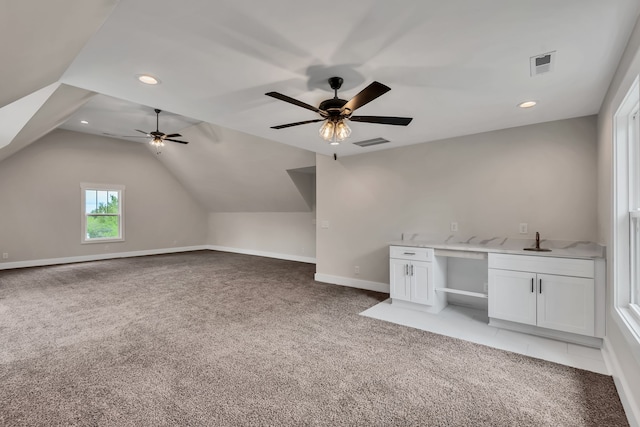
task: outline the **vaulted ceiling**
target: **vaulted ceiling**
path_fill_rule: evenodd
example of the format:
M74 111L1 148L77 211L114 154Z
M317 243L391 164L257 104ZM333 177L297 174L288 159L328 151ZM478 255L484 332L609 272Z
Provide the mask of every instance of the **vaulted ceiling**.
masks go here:
M359 0L354 2L291 0L181 0L59 0L51 3L33 0L4 0L0 5L0 52L2 56L0 100L0 160L57 126L78 131L122 137L155 124L154 107L167 111L160 117L168 132L199 133L200 121L227 139L224 144L204 138L199 143L225 145L229 159L255 155L242 144L253 144L277 151L275 142L298 149L343 156L498 129L597 113L607 88L640 11L638 0L454 0L445 2L438 0ZM318 118L317 113L265 96L265 92L276 91L315 106L334 95L325 80L336 75L345 78L339 97L349 99L374 80L388 85L392 90L358 110L361 115L409 116L415 120L407 127L351 122L352 137L335 149L318 137L319 122L275 131L270 126ZM207 165L221 160L206 156L207 146L196 150L173 150L175 158L162 161L188 186L195 187ZM538 76L530 76L530 57L554 51L554 71ZM376 137L387 138L390 143L364 149L352 143ZM135 76L150 73L162 81L156 86L142 85ZM539 105L526 110L515 107L519 102L534 99Z

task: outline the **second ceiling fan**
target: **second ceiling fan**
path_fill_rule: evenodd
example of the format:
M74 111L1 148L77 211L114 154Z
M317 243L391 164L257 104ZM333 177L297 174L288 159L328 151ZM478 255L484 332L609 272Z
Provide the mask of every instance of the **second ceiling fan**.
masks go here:
M277 92L269 92L265 95L287 102L318 113L322 118L280 125L270 127L274 129L281 129L316 122L325 122L320 129L320 136L334 145L338 144L349 136L351 132L345 120L360 122L402 126L407 126L413 118L401 117L377 116L356 116L352 115L355 110L372 101L390 90L387 86L376 81L372 83L348 101L338 98L337 91L342 87L343 79L339 77L332 77L327 80L334 91L334 98L325 100L317 107L308 104Z
M182 135L178 133L168 134L159 131L159 115L162 111L159 109L155 109L156 117L156 131L146 132L135 128L135 130L146 135L147 137L151 137L150 144L156 146L164 146L164 141L170 141L183 144L188 144L188 141L184 141L172 139L178 137L182 137Z

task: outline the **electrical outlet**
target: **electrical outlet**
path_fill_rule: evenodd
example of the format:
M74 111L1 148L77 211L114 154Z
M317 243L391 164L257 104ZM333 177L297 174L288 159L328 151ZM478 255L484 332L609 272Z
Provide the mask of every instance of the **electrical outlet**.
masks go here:
M519 226L519 233L522 234L528 234L528 224L526 223L520 223Z
M325 229L329 229L329 221L327 220L323 220L321 223L321 228Z
M456 222L451 222L450 227L450 231L453 232L457 232L458 230L458 223Z
M359 266L355 266L354 271L356 275L359 275L360 271L360 267Z
M2 256L3 259L8 259L9 257L9 253L3 253Z

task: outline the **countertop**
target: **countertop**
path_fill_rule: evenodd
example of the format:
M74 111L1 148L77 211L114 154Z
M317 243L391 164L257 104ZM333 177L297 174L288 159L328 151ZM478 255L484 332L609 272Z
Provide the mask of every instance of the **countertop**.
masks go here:
M589 241L565 241L540 239L540 247L552 250L548 252L524 251L525 247L535 247L535 239L519 239L504 237L494 237L484 238L477 236L458 236L454 235L442 236L420 234L416 233L412 234L405 233L402 240L388 242L393 246L420 247L458 251L515 254L554 257L579 258L589 259L604 258L605 254L605 246Z

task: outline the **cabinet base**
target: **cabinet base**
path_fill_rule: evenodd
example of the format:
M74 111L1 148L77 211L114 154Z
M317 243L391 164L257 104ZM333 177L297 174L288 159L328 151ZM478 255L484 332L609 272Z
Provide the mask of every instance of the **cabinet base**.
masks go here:
M447 306L446 302L439 302L438 304L431 306L395 299L391 298L391 302L393 306L415 310L433 314L436 314L443 310Z
M498 319L490 318L489 325L500 328L539 336L558 340L580 345L601 349L603 340L600 338L582 335L542 328L536 326L507 321Z

